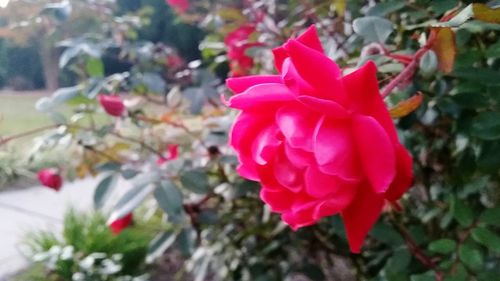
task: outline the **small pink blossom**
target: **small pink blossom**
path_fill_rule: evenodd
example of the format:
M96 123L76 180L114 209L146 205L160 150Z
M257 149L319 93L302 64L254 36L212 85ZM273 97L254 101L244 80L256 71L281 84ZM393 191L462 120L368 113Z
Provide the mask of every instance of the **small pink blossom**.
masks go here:
M238 168L239 174L248 179L260 182L262 187L260 193L262 200L268 204L274 212L280 213L283 220L294 229L314 224L324 217L340 214L344 222L351 251L358 254L367 234L379 217L386 202L396 202L412 184L412 157L399 141L394 124L382 99L379 91L375 64L370 62L348 75L344 75L337 65L325 55L315 27L311 26L303 35L273 50L278 75L261 75L227 79L227 86L237 94L228 101L229 106L241 111L232 128L230 135L230 144L237 152L240 164Z

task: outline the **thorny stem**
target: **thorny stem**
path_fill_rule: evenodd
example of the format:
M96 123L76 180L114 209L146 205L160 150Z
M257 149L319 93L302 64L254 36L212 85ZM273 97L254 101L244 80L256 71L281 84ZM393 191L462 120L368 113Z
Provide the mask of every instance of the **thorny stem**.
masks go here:
M435 281L441 281L444 279L444 275L442 271L438 267L436 263L428 256L425 253L418 245L405 226L395 221L395 219L391 217L391 222L396 229L400 232L404 239L406 244L413 255L421 264L428 268L433 270L435 273Z

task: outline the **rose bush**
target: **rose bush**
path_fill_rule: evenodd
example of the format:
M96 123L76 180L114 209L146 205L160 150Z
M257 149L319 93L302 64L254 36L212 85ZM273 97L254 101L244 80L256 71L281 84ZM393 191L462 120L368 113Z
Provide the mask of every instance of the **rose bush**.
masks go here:
M395 128L379 92L375 65L371 62L345 76L336 64L325 55L315 28L311 26L304 34L273 50L279 75L267 76L261 75L227 79L227 86L237 94L226 103L231 107L242 111L232 127L230 142L237 152L240 164L237 171L246 178L259 181L262 185L260 196L275 212L281 213L282 219L294 229L313 224L323 217L342 213L352 252L359 252L364 239L381 212L386 200L392 202L400 198L411 185L412 177L412 158L398 140Z

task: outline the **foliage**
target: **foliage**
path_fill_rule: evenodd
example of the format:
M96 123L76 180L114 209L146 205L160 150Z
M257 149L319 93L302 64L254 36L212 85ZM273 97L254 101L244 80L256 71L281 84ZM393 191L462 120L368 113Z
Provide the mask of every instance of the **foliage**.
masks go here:
M147 205L152 212L161 211L171 227L159 232L151 244L150 258L157 257L171 247L177 247L187 260L184 267L199 280L283 280L301 274L312 280L494 280L499 272L499 172L500 168L499 93L499 16L498 0L488 6L459 1L389 0L370 5L363 1L277 1L216 1L192 1L188 13L179 16L179 20L203 27L208 33L201 45L202 60L187 63L180 59L176 50L159 43L140 41L135 36L113 37L95 33L92 41L84 35L64 42L65 50L60 65L78 76L80 82L72 87L60 89L51 97L39 101L37 108L56 117L57 131L47 137L53 145L69 141L75 149L67 153L75 161L64 169L81 177L102 173L107 174L95 194L96 206L100 206L114 190L112 177L127 179L133 187L114 206L109 220L121 218L140 205ZM259 184L241 179L235 171L237 160L227 146L227 133L235 114L221 105L218 96L227 92L220 78L225 78L228 69L225 36L245 23L255 26L257 32L247 35L246 41L264 43L244 50L255 61L249 73L274 73L270 49L297 35L312 22L317 27L328 55L346 69L359 67L369 59L377 63L381 90L400 130L400 137L414 157L415 182L413 188L399 203L390 206L371 232L361 255L349 254L340 218L336 216L325 219L316 225L293 232L258 199ZM125 114L101 124L93 123L93 116L103 111L96 102L96 95L101 94L119 94L128 110ZM103 54L119 54L120 59L131 64L130 70L108 76L102 65ZM73 115L67 118L57 113L61 104L75 104ZM179 157L163 161L170 145L179 145Z
M115 236L106 225L106 219L98 213L90 215L80 214L70 210L65 217L61 240L54 233L44 231L34 232L30 234L25 242L29 249L29 255L35 263L35 269L26 273L25 277L21 276L19 280L33 280L30 278L45 280L74 280L129 280L134 281L147 280L146 276L140 277L144 271L148 244L151 237L148 232L134 227L127 229ZM43 269L39 268L39 264L43 264Z

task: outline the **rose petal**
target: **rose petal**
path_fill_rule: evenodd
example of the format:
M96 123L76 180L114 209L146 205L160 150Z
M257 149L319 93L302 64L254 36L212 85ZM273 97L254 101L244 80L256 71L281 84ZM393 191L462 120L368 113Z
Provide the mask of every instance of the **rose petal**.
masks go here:
M287 158L294 166L300 169L306 168L306 167L311 165L315 165L315 162L314 155L310 152L305 151L301 149L297 149L292 147L287 143L286 142L282 145L284 145L284 151Z
M283 151L279 153L276 153L272 167L273 173L274 171L274 176L277 182L292 192L296 193L302 190L303 186L303 171L292 164L286 157Z
M334 101L322 99L311 96L299 96L297 99L303 104L309 108L309 109L313 110L322 114L328 115L330 117L341 119L350 117L348 111L342 106Z
M276 115L276 122L287 141L293 148L297 148L309 151L313 151L313 138L312 138L316 125L319 120L319 116L307 110L299 104L295 103L280 108Z
M361 163L364 171L367 176L370 183L375 192L379 193L384 192L388 189L395 176L396 170L396 164L394 148L389 137L384 129L373 117L357 115L353 119L352 123L355 142L360 155Z
M325 55L300 43L295 40L290 40L286 43L285 47L293 63L301 77L317 90L316 91L320 97L330 99L338 102L342 104L345 102L343 87L341 80L341 72L337 65Z
M292 94L289 90L284 84L274 83L270 83L266 84L261 84L253 86L249 88L244 92L240 94L234 96L230 98L227 105L233 108L242 110L246 110L253 107L260 106L264 106L268 103L278 103L295 100Z
M344 86L348 94L349 104L349 109L360 114L374 117L382 126L385 130L393 143L399 143L394 124L390 116L386 106L380 94L376 73L377 69L373 62L369 61L364 66L353 72L343 78Z
M413 161L411 156L405 148L400 144L396 150L397 168L396 175L392 183L389 188L385 194L385 198L390 201L394 201L397 200L408 190L412 183L413 179Z
M282 83L281 76L277 75L255 75L253 76L249 76L234 78L230 78L226 79L226 86L230 89L235 93L241 93L245 91L249 88L256 85L260 84L275 83Z
M340 179L339 177L326 174L322 172L316 167L312 166L307 168L305 175L305 184L306 192L313 197L319 198L332 197L338 204L339 210L344 208L352 199L356 191L355 184L357 182L347 182Z
M295 67L289 58L286 58L283 64L282 73L282 79L285 84L291 89L294 94L299 95L314 94L314 90L298 73Z
M269 126L266 128L261 130L256 136L253 140L252 149L252 155L253 159L257 164L261 165L265 165L274 155L277 148L283 142L277 138L278 134L279 134L279 130L277 126Z
M378 194L374 192L367 182L365 185L360 186L357 195L348 207L341 213L344 223L350 248L351 252L355 253L359 253L362 245L368 233L379 217L385 202L382 194Z
M294 201L294 194L284 189L280 190L275 190L269 189L264 186L260 191L260 196L263 201L269 205L272 211L277 212L284 212L289 211Z
M274 57L274 61L276 69L281 73L282 71L283 62L284 62L287 57L288 59L288 54L284 48L280 46L281 47L274 48L272 51Z
M313 25L311 25L303 34L299 36L296 40L308 47L313 49L321 53L325 53L324 52L321 42L317 33L317 28Z
M316 127L313 139L314 143L314 155L321 171L328 174L337 176L344 180L350 181L361 179L363 173L359 169L359 163L357 154L353 145L353 137L350 127L349 129L350 123L341 123L334 119L323 117L318 123Z

